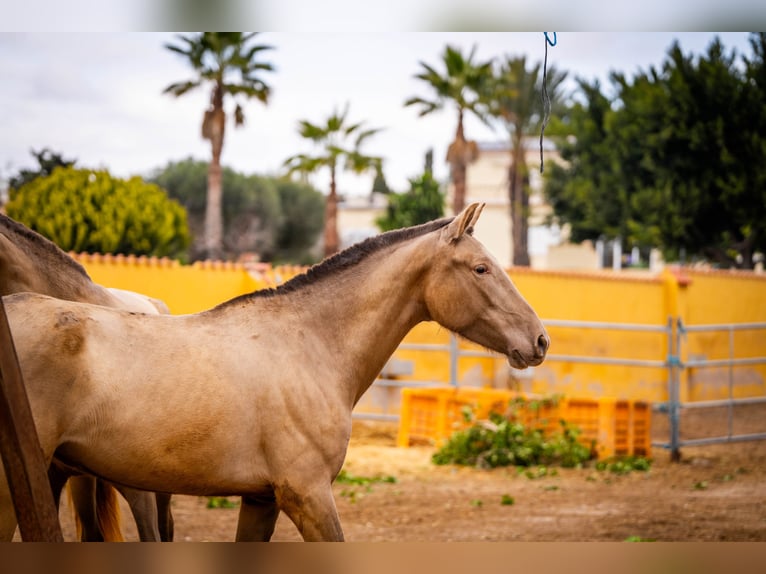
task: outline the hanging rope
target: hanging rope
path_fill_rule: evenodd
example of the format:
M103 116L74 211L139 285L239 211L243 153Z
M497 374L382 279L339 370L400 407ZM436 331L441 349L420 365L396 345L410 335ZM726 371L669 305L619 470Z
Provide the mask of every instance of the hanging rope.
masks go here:
M544 113L540 137L540 172L542 175L544 169L543 148L543 138L545 129L549 121L549 118L551 106L550 98L547 89L547 68L548 46L554 47L557 42L557 37L556 32L553 32L553 38L552 42L547 32L544 32L545 44L545 51L543 75L542 90L542 98Z

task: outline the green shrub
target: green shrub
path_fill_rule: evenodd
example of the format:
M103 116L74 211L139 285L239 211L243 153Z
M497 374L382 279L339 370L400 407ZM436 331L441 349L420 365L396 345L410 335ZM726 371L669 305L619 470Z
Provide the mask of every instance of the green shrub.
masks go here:
M579 430L560 420L562 431L546 437L541 429L529 428L497 413L490 413L490 421L478 421L468 428L454 433L450 438L432 457L432 461L437 465L454 464L490 468L505 466L559 465L565 467L574 467L584 463L592 458L592 450L578 441Z
M5 206L8 215L48 238L65 251L111 253L179 257L184 253L189 237L185 210L177 202L170 200L161 188L135 177L126 180L114 177L104 170L79 169L71 167L57 167L50 175L37 178L11 191L10 201Z

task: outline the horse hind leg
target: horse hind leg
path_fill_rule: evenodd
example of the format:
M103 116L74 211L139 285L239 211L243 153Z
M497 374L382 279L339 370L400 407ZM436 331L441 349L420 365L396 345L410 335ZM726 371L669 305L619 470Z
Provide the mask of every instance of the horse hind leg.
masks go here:
M159 531L161 540L165 542L172 542L174 538L174 520L173 518L170 504L172 495L165 493L155 493L155 498L157 509Z
M128 503L134 518L140 540L144 541L157 542L161 541L158 519L158 508L154 493L121 486L114 485Z
M270 541L280 511L273 495L264 497L253 497L243 496L238 521L236 536L236 541Z

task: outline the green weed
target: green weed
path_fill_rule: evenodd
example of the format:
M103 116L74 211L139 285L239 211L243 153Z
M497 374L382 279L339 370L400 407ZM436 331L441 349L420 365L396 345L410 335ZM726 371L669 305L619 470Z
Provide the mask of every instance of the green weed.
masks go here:
M351 503L356 503L364 496L373 491L372 485L382 483L393 484L398 481L394 476L388 475L375 476L369 477L353 475L342 469L336 478L336 483L348 485L355 488L348 488L341 490L340 496L348 498ZM400 492L395 492L395 494L400 494Z
M645 472L650 470L652 460L644 457L636 456L618 456L616 457L611 457L602 461L598 461L595 466L596 470L601 471L605 471L619 475L627 474L633 471L638 471Z
M361 476L356 476L349 473L345 469L340 471L335 480L336 483L363 486L378 483L396 483L397 481L396 477L389 475L385 475L369 477Z
M657 540L653 538L646 538L639 536L633 535L635 536L630 536L624 540L627 542L654 542Z
M236 501L230 501L227 497L217 496L209 496L207 501L206 508L211 509L230 509L237 508L240 504Z

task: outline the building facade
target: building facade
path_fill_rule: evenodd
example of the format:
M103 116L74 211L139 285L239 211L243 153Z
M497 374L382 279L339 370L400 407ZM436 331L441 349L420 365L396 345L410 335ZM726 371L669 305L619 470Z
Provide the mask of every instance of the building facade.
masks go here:
M482 202L486 205L474 235L484 244L503 266L511 266L513 249L512 240L512 225L508 187L509 171L511 160L510 148L508 142L480 142L478 160L467 167L466 203ZM552 209L545 201L543 193L543 178L540 172L540 150L538 141L528 139L525 154L530 180L529 250L531 267L539 269L596 269L600 266L597 252L590 243L576 245L568 243L566 230L545 222ZM375 224L375 219L383 214L387 203L386 196L374 194L370 197L348 199L340 204L338 217L342 248L379 232ZM546 140L543 151L546 164L557 160L559 156L553 145ZM453 186L447 185L446 214L451 214Z

